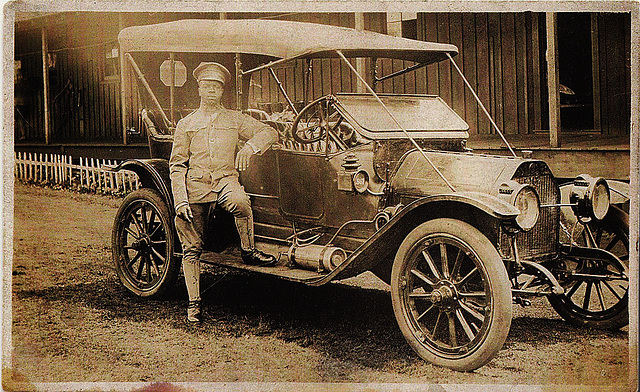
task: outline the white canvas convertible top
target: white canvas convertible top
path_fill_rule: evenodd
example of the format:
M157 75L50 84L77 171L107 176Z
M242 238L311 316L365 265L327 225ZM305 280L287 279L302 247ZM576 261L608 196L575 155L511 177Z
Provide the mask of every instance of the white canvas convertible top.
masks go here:
M312 58L317 57L337 57L335 51L340 50L346 57L372 57L402 59L422 63L433 63L447 58L447 53L453 56L459 52L454 45L413 40L367 31L360 31L349 28L309 23L274 20L213 20L189 19L150 25L129 27L122 30L118 37L123 52L149 51L156 52L240 53L266 56L271 59L298 57Z

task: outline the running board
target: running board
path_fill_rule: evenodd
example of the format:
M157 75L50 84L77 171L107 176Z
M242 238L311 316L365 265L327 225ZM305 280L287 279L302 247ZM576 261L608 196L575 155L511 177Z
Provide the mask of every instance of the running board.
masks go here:
M296 268L290 268L288 265L288 259L286 254L280 254L279 260L276 265L267 267L253 266L244 264L241 259L239 249L230 249L221 254L208 251L204 251L201 256L201 261L206 263L234 269L259 273L269 275L294 282L307 283L317 280L325 275L314 271L307 270ZM277 257L278 253L273 253Z

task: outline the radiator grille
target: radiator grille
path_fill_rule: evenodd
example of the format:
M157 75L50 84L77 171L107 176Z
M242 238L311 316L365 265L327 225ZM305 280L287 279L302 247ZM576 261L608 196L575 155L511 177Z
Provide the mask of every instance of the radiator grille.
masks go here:
M522 259L543 259L557 253L559 233L559 207L540 208L540 216L538 222L530 231L518 233L516 238L518 249ZM558 204L560 200L560 194L557 182L544 162L526 162L521 165L513 176L513 180L519 183L531 185L539 195L541 205L550 204ZM501 236L501 248L507 256L511 257L511 248L509 244L509 238L504 232Z

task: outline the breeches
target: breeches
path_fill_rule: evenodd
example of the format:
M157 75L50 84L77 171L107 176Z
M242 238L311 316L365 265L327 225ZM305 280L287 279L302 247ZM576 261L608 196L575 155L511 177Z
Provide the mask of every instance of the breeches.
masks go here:
M175 227L182 245L183 255L183 260L195 259L199 259L202 249L204 232L210 208L215 207L216 203L223 209L233 214L235 218L239 219L246 218L252 219L252 213L249 196L245 192L242 186L237 181L231 182L221 189L218 195L217 201L213 203L194 203L190 205L193 215L192 221L189 222L176 216L175 221Z
M237 221L252 222L252 212L249 198L239 183L235 182L226 185L219 193L217 201L212 203L196 203L190 204L193 216L190 222L176 216L175 221L175 227L182 245L183 253L183 269L185 281L190 301L200 301L200 258L202 251L204 232L209 211L217 203L225 210L233 214ZM252 231L244 230L248 234ZM246 238L245 242L250 241Z

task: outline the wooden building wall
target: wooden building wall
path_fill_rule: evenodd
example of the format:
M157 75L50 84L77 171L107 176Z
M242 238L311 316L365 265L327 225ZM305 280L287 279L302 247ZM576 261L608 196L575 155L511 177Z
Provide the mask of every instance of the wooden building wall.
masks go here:
M21 64L20 77L16 84L16 143L45 143L44 123L42 47L42 28L45 27L48 46L50 122L51 143L92 143L113 144L122 143L122 132L120 90L120 70L117 35L122 28L133 25L156 23L179 19L204 17L197 13L138 13L132 14L110 13L71 12L47 16L20 23L16 28L15 59ZM219 18L219 14L208 14L208 17ZM147 139L140 138L141 143Z
M545 128L546 110L543 96L544 76L544 46L539 39L544 33L544 15L532 13L451 13L447 14L418 14L418 39L455 44L459 49L459 55L453 59L461 69L502 131L508 134L524 134ZM445 62L430 66L420 72L419 79L425 78L426 82L416 82L416 91L440 95L468 122L471 134L489 134L494 133L486 116L482 113L470 91L464 86L464 82L449 63Z
M530 134L549 129L545 54L546 46L545 14L528 12L521 13L418 13L416 39L453 44L460 48L455 60L502 131L508 134ZM595 131L604 134L629 134L630 108L630 18L628 14L609 14L592 14L597 21L594 38L597 42L594 59L598 75L595 89L599 91L596 116L600 119ZM377 89L380 93L439 94L469 124L471 135L489 135L495 133L486 115L482 112L473 96L455 70L448 62L443 62L379 83ZM310 89L308 98L341 91L352 91L356 79L344 64L337 60L314 61L313 70L315 83ZM276 74L288 91L294 91L291 97L295 102L303 99L303 71L306 66L303 60L276 70ZM254 80L256 88L253 92L255 100L265 102L284 102L276 83L265 70ZM334 15L302 15L289 19L353 27L353 17L340 19ZM410 62L384 59L378 61L378 77L414 65ZM365 25L367 30L386 33L386 14L367 14ZM370 73L366 72L366 81L371 82Z
M114 60L108 56L117 45L117 34L120 29L129 25L155 23L186 18L219 18L219 14L177 13L143 13L129 14L84 12L59 14L21 23L16 33L16 60L20 60L22 77L16 84L16 143L44 143L41 36L41 27L46 24L51 65L50 69L51 143L122 143L119 69L113 71L110 67ZM460 54L454 58L502 130L509 134L525 134L548 128L544 52L546 48L544 14L525 13L419 13L417 19L417 39L449 43L458 46ZM593 73L597 81L599 97L594 107L604 134L628 134L630 111L629 31L630 19L629 14L593 14L598 23L593 36L597 38L598 72ZM469 122L471 135L494 134L488 121L455 71L446 61L378 84L377 90L381 92L438 94ZM314 61L314 83L310 87L307 99L339 91L354 91L356 80L348 68L337 59ZM305 61L276 68L276 73L294 101L303 101ZM311 14L260 15L264 17L355 27L354 13ZM263 102L284 102L275 82L266 70L257 76L251 93L256 100ZM386 34L386 13L367 13L364 17L364 28ZM412 64L408 62L385 60L378 62L378 75L383 76ZM256 14L232 14L234 18L256 17ZM144 135L131 141L145 142ZM366 78L370 82L372 77L366 71ZM132 124L141 129L134 119Z
M43 69L41 47L41 29L29 29L16 36L16 63L20 67L16 69L15 86L15 142L26 142L40 140L44 141L43 89L42 76Z
M88 14L68 13L49 20L45 26L48 45L50 122L52 143L76 142L76 143L117 141L120 133L117 119L120 114L118 69L113 69L111 77L106 74L109 61L106 56L113 48L117 48L117 34L119 27L117 14ZM44 127L42 123L44 116L42 101L43 97L42 57L41 50L41 23L35 23L24 30L15 34L22 39L16 39L16 59L21 62L23 73L27 73L31 90L30 95L39 102L29 108L29 113L38 124L24 140L44 142Z
M541 94L544 84L542 77L544 66L539 37L544 28L544 15L529 13L492 14L432 13L419 13L417 23L417 39L436 42L451 43L457 46L460 54L454 58L500 127L507 133L527 133L543 128L546 116ZM385 93L438 94L463 117L469 122L471 134L487 134L494 133L486 116L481 113L471 93L464 85L463 81L448 62L441 62L408 74L381 82L377 87L377 91ZM339 59L313 61L314 85L310 87L311 98L339 91L351 91L356 79ZM291 98L296 101L302 100L304 60L280 69L275 72L288 91L295 91ZM268 102L284 102L275 82L268 72L263 72L255 79L261 91L255 92L257 100ZM297 20L331 24L353 27L353 18L336 18L331 15L298 15ZM406 61L384 59L378 61L377 76L383 76L414 64ZM365 19L366 30L386 33L386 14L372 14ZM371 82L368 61L366 67L366 79Z

